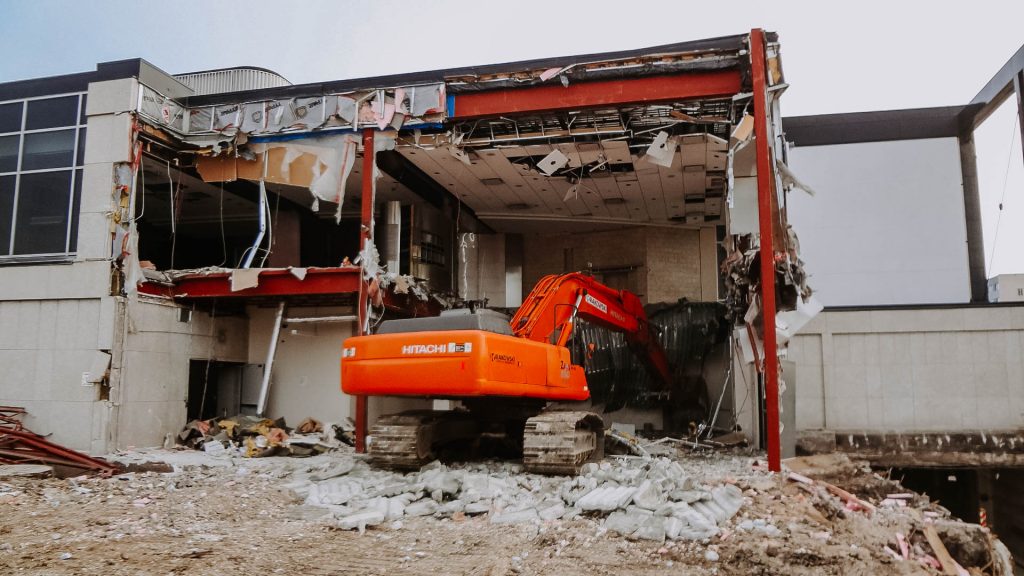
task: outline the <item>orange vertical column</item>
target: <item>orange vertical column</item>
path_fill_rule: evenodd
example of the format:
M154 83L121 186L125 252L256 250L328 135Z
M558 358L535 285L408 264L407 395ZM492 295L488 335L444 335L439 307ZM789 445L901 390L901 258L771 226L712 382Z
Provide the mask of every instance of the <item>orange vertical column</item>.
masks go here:
M364 249L368 242L373 242L373 184L375 160L374 139L374 129L365 129L363 133L363 152L361 216L360 250ZM364 395L357 395L356 399L355 430L355 448L357 453L364 453L366 449L368 398ZM367 335L369 305L368 282L361 276L358 309L359 335Z
M772 204L774 192L774 172L768 128L768 113L766 66L766 49L763 29L753 29L749 37L752 68L758 196L760 243L760 267L764 349L764 363L767 451L769 469L776 472L780 471L779 372L776 331L775 254L773 243L773 217Z

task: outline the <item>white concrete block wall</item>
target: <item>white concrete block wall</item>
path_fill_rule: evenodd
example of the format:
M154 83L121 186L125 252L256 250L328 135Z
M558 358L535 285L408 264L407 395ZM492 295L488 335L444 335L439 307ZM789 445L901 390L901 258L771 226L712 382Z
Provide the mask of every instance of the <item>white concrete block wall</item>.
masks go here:
M100 299L0 301L0 405L22 406L29 412L23 420L28 428L40 434L52 434L52 440L78 450L93 451L103 448L104 434L93 425L104 418L105 408L98 402L99 388L95 385L82 386L82 374L90 370L100 339L101 328L98 324L102 307Z
M356 322L315 324L292 324L281 332L271 378L271 387L267 411L269 417L284 417L290 426L297 425L304 417L313 417L324 422L340 422L349 417L354 417L354 400L341 391L340 354L343 340L355 333ZM249 307L247 311L250 319L249 330L248 363L264 365L276 312L274 308ZM291 308L286 311L288 317L314 317L353 314L351 309L328 307L315 308ZM379 411L372 410L380 401L370 401L371 424Z
M180 320L181 308L165 301L143 298L129 306L130 328L124 336L123 355L115 361L122 367L116 388L111 389L111 399L116 405L116 447L162 445L165 434L178 431L185 423L190 361L207 359L243 363L248 360L248 321L245 317L215 316L199 311L194 312L186 323Z
M798 429L817 429L879 431L967 431L983 429L1016 429L1024 426L1024 306L992 308L965 307L900 310L827 311L811 322L791 343L789 355L798 364L799 386L796 392Z

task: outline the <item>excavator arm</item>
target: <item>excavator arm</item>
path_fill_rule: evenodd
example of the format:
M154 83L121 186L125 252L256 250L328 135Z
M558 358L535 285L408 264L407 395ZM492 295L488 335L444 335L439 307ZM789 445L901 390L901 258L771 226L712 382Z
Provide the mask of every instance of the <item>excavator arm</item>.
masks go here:
M612 289L581 273L546 276L535 286L511 321L511 327L515 336L565 347L571 335L578 317L610 330L623 333L632 351L644 361L651 373L667 387L671 386L671 375L666 356L637 296L629 291Z

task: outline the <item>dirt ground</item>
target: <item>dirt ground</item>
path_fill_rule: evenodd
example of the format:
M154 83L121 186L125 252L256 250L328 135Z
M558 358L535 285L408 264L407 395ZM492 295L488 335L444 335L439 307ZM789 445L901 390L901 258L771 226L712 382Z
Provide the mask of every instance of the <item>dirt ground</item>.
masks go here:
M606 531L596 517L522 525L493 525L486 516L445 518L419 517L368 529L364 532L338 530L322 510L306 506L288 487L290 471L303 462L299 458L231 459L227 465L177 465L174 473L137 472L109 478L46 479L0 478L0 574L90 575L389 574L555 575L638 574L802 575L821 574L933 574L938 572L912 560L897 560L883 549L899 530L907 534L913 518L879 509L870 519L861 511L830 518L806 491L778 476L756 471L718 479L735 483L744 491L745 505L722 533L706 542L669 542L631 541ZM719 470L747 470L752 459L738 456ZM779 530L748 529L752 519L777 526Z

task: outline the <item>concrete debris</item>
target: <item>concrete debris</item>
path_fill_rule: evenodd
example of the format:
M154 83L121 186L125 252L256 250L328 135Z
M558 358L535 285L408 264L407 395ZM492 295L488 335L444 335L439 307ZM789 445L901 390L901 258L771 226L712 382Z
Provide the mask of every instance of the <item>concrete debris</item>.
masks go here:
M283 418L275 420L240 414L230 418L216 418L208 420L194 420L188 423L177 436L178 443L214 455L238 454L246 457L289 456L305 457L325 452L344 443L345 433L331 425L329 434L321 423L311 418L306 418L295 431L287 427Z
M14 562L12 571L30 572L31 562L73 551L76 573L97 573L124 554L131 559L224 557L224 545L241 529L258 541L300 542L302 546L253 547L238 561L268 567L296 560L296 547L309 562L325 562L340 549L352 551L354 563L373 573L579 573L594 566L622 566L641 573L669 573L674 563L700 574L791 573L905 574L952 570L1010 576L1013 560L989 529L951 519L947 511L892 481L841 461L805 460L791 462L805 472L781 475L767 473L752 458L733 454L687 455L684 459L619 457L587 466L574 478L525 474L520 463L496 462L450 465L434 462L415 472L402 473L372 468L365 458L344 447L304 459L275 457L250 459L236 451L214 454L199 450L153 450L128 452L110 457L127 469L160 460L170 472L136 471L109 478L83 476L70 479L11 477L0 483L0 507L13 530L0 533L0 563ZM824 485L835 485L876 510L852 509L847 501ZM35 555L5 554L28 544L42 548ZM906 502L902 508L877 506L882 498ZM580 553L595 561L580 563Z
M587 464L579 476L573 478L540 476L522 473L520 466L513 464L479 464L453 468L437 462L426 465L418 472L403 475L393 472L372 469L360 460L346 460L306 476L306 482L293 482L290 487L304 497L304 505L330 508L340 514L338 528L354 530L411 517L449 518L489 514L491 524L542 524L583 515L601 519L606 530L636 539L658 541L707 539L718 533L718 526L728 522L743 506L743 494L735 485L727 484L712 487L701 484L678 463L666 458Z

